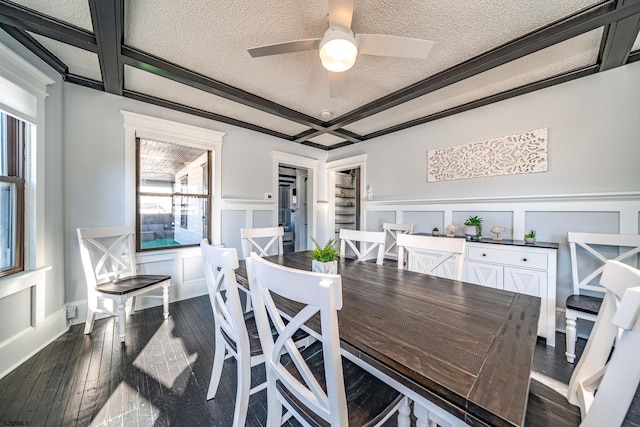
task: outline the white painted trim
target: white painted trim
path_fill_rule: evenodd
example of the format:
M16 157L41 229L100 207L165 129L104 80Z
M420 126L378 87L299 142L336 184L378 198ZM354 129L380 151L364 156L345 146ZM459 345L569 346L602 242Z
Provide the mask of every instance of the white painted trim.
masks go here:
M30 329L27 333L22 334L18 337L0 348L0 378L2 378L63 334L68 331L68 324L66 318L66 309L65 306L43 320L37 328Z
M278 191L279 165L284 164L301 168L306 168L309 172L308 178L311 180L311 195L307 199L311 202L307 204L312 208L307 211L307 247L310 247L311 243L310 237L317 236L317 226L318 186L318 177L319 159L272 150L272 186L274 193L274 204L273 208L276 220L278 217L277 213L279 192Z
M593 201L607 201L616 200L623 201L627 200L632 201L636 201L640 200L640 192L618 192L614 193L585 193L546 195L506 196L477 197L465 198L416 199L396 199L363 201L365 204L373 206L382 205L445 204L459 204L507 202L511 203L518 202L526 203L535 202L553 202L564 201L568 202Z
M330 161L326 161L327 181L327 194L326 199L328 203L328 211L326 227L327 233L326 239L335 237L334 231L335 229L335 184L336 180L335 173L347 169L360 168L360 201L361 205L360 218L360 230L366 230L366 218L364 206L361 203L365 200L367 181L367 172L366 165L367 153Z
M222 151L223 137L225 133L209 129L122 110L119 111L123 116L123 126L125 130L125 177L124 182L125 204L125 222L133 225L136 221L135 211L136 201L136 178L135 143L137 137L158 141L174 143L200 148L212 151L212 156L214 171L214 187L212 191L211 240L214 245L220 243L221 235Z

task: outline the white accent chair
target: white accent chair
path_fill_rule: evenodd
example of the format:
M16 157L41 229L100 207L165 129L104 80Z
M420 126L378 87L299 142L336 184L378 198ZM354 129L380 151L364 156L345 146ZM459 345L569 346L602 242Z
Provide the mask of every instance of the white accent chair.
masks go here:
M557 419L571 420L583 427L610 426L618 426L622 425L640 382L640 365L637 358L640 351L640 323L638 319L640 312L640 270L616 261L607 261L600 282L606 290L600 312L581 358L575 368L570 381L566 400L556 398L553 392L536 380L532 380L526 419L528 426L549 425L558 425Z
M251 388L251 368L264 362L264 358L257 333L255 318L251 315L243 314L234 270L238 268L238 260L235 248L217 248L210 245L205 239L200 244L206 281L215 320L215 351L209 389L207 395L207 400L214 398L219 387L225 356L235 358L237 367L237 387L233 426L244 426L246 419L250 395L262 390L266 387L266 382Z
M387 223L383 223L383 231L385 232L391 243L386 245L385 256L397 259L397 249L396 242L398 234L412 234L413 230L413 224Z
M340 256L343 257L347 256L347 247L352 250L359 261L366 261L374 252L377 248L376 264L383 265L385 250L386 237L384 232L363 231L347 229L340 229L339 237L340 239Z
M340 275L321 274L288 268L271 263L255 255L246 260L248 275L261 344L267 359L265 363L267 376L267 427L281 426L282 420L282 406L288 411L286 417L293 415L302 425L361 426L382 425L405 401L397 391L341 355L337 313L342 307L342 288ZM301 353L295 346L292 337L297 330L304 327L305 323L317 315L320 319L321 335L316 342ZM282 296L296 304L295 314L290 313L290 322L286 325L274 300ZM269 327L270 320L279 334L275 341ZM285 352L289 352L290 358L282 359Z
M612 234L569 232L568 237L570 248L573 289L573 294L566 299L566 355L568 363L574 363L575 357L575 344L577 337L577 319L581 319L595 322L599 312L605 290L597 284L597 279L602 273L608 258L634 265L638 262L638 255L640 251L640 235L624 234Z
M406 264L406 269L418 272L445 277L455 280L462 280L464 255L466 244L465 239L458 238L434 237L430 236L401 234L397 236L398 254L398 269L404 269ZM453 269L447 261L453 259Z
M141 275L137 273L135 242L135 228L131 226L120 226L118 227L90 228L78 228L77 233L80 249L81 260L86 279L88 304L84 333L89 335L92 331L96 314L101 313L119 317L119 336L121 343L125 343L126 329L127 301L131 299L130 312L135 311L137 297L143 296L163 299L163 315L166 320L169 315L169 290L171 275ZM99 305L110 299L117 307L111 308ZM146 295L147 293L162 288L162 295Z
M283 243L284 229L281 225L277 227L251 228L241 228L241 234L243 254L243 258L249 258L252 252L256 252L260 256L278 255L284 253L284 247ZM245 312L251 311L251 300L249 290L241 289L246 293Z

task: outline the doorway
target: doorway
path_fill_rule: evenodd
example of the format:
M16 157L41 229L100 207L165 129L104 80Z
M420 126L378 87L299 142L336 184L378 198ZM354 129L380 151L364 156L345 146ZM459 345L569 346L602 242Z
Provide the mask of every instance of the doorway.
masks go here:
M278 224L284 228L284 253L306 250L307 246L308 232L308 205L309 183L309 169L284 164L278 164Z

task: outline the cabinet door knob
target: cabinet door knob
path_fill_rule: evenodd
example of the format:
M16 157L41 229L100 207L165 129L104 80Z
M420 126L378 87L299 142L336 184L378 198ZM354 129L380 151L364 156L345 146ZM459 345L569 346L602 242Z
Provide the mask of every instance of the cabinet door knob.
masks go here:
M523 262L527 262L527 258L523 258L522 260Z
M486 257L486 253L482 253L482 256L485 257Z

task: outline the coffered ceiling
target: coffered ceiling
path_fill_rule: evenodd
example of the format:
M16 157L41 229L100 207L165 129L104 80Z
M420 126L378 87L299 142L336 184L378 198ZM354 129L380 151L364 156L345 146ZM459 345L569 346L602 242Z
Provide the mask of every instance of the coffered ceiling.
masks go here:
M411 1L389 0L354 0L353 33L385 34L430 40L435 43L427 59L401 58L359 55L353 68L346 72L342 96L330 98L327 71L322 67L317 50L254 58L247 53L248 48L298 39L321 38L328 27L328 0L21 0L14 2L0 0L0 27L58 71L65 81L243 127L325 150L359 142L538 89L607 70L640 59L640 0L509 0L429 0Z

